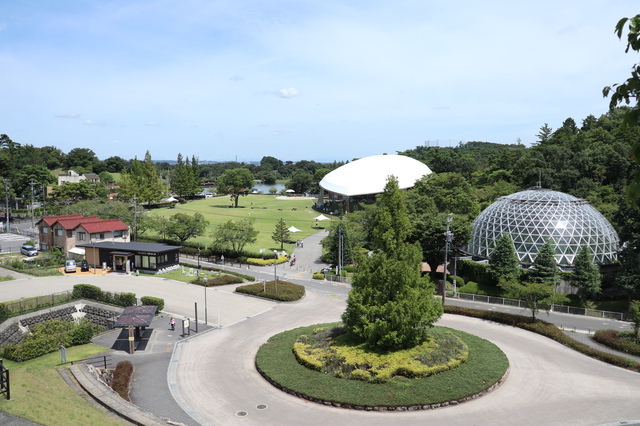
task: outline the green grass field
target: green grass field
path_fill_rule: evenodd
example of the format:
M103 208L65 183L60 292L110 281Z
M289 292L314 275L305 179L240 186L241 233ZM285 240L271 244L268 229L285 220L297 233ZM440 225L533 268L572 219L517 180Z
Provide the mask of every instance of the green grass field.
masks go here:
M60 355L57 351L38 358L20 363L4 360L4 366L10 370L11 390L11 400L7 401L0 397L0 410L32 421L40 424L55 425L120 425L124 422L87 402L70 387L65 383L55 368L60 361ZM104 351L104 348L91 344L67 348L67 360L74 360L83 359Z
M286 222L287 227L295 226L302 232L290 233L290 239L295 240L302 239L316 232L316 223L313 218L321 214L311 209L315 199L284 198L279 196L251 194L240 199L238 208L230 208L231 202L229 197L220 197L191 201L186 204L176 205L175 209L158 209L150 210L147 214L161 216L168 220L170 216L179 213L193 214L197 212L201 213L209 223L207 230L203 236L188 240L189 243L201 243L203 248L211 245L212 241L211 233L216 226L230 220L255 219L254 226L259 232L256 243L244 249L257 252L261 249L273 250L280 249L279 245L271 238L277 221L281 218ZM285 244L284 249L290 252L294 246ZM331 222L323 221L317 225L326 227ZM149 235L160 235L162 234L148 231Z

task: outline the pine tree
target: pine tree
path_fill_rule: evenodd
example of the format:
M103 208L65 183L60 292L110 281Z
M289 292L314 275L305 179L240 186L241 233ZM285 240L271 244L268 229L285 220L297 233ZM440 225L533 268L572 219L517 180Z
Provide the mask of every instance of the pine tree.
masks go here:
M434 287L427 277L421 276L420 267L422 258L420 245L405 243L411 231L403 193L399 190L397 179L391 177L378 201L378 206L373 233L374 243L379 249L370 256L363 256L359 259L356 273L348 299L347 307L342 317L346 330L376 350L392 350L412 347L423 342L427 337L428 328L443 314L441 304L433 297Z
M177 162L171 171L171 191L180 197L184 197L189 195L192 187L193 175L183 160L183 156L180 152L177 158Z
M599 292L601 287L599 268L592 263L593 255L588 245L582 245L579 250L574 261L574 270L571 279L572 285L578 287L581 298L586 301L587 296Z
M276 224L274 233L272 234L272 238L275 242L280 243L280 248L282 251L284 242L290 240L290 232L287 227L286 222L281 218Z
M533 267L529 274L529 281L536 283L546 283L550 282L555 285L559 280L558 267L555 258L555 250L548 240L539 250L535 259Z
M502 278L509 276L518 277L520 272L519 261L514 248L513 241L509 234L502 234L495 243L495 247L490 256L488 269L496 283Z

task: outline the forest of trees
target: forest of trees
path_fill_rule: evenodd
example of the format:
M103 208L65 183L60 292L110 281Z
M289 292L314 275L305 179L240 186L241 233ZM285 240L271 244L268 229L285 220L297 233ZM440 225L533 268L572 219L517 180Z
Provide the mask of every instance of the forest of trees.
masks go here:
M598 117L588 116L578 125L574 119L568 117L557 130L542 124L532 147L518 143L509 145L486 142L468 142L449 148L419 146L398 153L425 162L434 173L421 179L406 195L407 213L412 225L408 240L421 246L424 260L434 268L443 261L443 246L447 215L452 214L453 247L462 247L470 237L472 221L479 212L498 198L536 185L568 193L587 200L611 222L621 238L621 273L628 288L640 291L638 254L640 250L640 201L625 196L625 190L640 168L632 153L640 138L640 127L622 124L630 108L620 107ZM0 186L0 200L4 200L7 187L11 207L17 198L42 200L46 186L51 189L46 201L49 211L69 211L70 205L87 200L104 203L109 193L104 184L114 181L112 174L120 174L115 185L121 201L151 206L162 198L172 195L187 199L200 192L205 182L222 193L228 193L237 199L250 189L248 183L255 180L270 184L279 180L297 192L316 192L319 182L327 173L345 163L320 163L313 161L283 161L270 156L264 156L258 165L229 162L200 164L197 158L179 153L175 162L157 162L148 151L143 160L112 157L100 161L91 149L75 148L66 153L53 146L36 147L13 140L3 133L0 137L0 176L5 184ZM370 235L372 212L365 210L350 214L342 232L355 244L366 246L374 238ZM102 178L100 183L67 183L57 188L56 175L71 169L83 173L96 173Z

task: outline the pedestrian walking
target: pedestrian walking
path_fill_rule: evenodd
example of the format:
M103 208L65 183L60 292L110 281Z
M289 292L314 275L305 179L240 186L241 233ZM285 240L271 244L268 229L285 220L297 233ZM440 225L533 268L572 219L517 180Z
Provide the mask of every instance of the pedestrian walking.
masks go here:
M176 323L174 318L172 317L171 316L169 323L172 331L176 330L175 329L175 325Z

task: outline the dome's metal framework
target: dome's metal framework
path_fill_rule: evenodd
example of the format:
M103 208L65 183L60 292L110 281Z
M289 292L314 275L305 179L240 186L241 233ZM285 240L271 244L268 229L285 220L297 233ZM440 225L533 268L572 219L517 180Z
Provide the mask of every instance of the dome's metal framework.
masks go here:
M555 248L556 260L560 266L572 266L575 256L582 245L588 245L594 256L593 261L597 264L610 264L616 260L619 243L618 235L606 218L585 200L560 192L543 189L531 189L501 197L479 214L472 224L473 230L471 240L467 247L467 253L488 259L492 251L496 240L503 234L509 234L513 240L516 253L522 264L532 264L538 251L546 241L550 241Z

